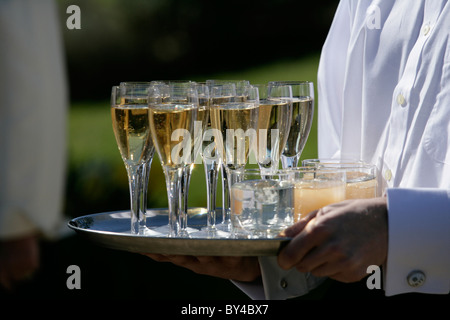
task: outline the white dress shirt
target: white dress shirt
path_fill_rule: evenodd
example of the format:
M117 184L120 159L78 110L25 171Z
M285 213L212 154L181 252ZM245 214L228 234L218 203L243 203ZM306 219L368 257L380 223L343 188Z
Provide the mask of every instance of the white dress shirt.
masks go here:
M356 158L377 164L379 170L382 192L386 192L388 199L388 219L389 239L387 264L385 268L384 288L387 295L409 292L448 293L450 286L450 4L443 0L409 1L405 0L363 1L344 0L340 3L322 52L318 76L319 106L318 130L319 156L326 158L335 157ZM419 284L413 281L417 273L425 280Z
M0 106L0 239L8 239L23 236L33 232L38 232L49 237L55 236L61 230L63 221L62 206L63 201L66 145L66 114L68 104L62 41L59 31L60 25L54 1L50 0L37 1L31 0L0 1L0 96L2 100Z
M341 0L322 51L318 75L318 138L319 158L354 158L377 164L380 178L380 192L386 192L388 199L388 223L389 235L387 263L384 267L384 288L386 295L416 292L441 294L449 292L450 278L450 4L443 0L414 1L402 0L365 1ZM277 268L275 259L260 258L264 290L256 291L256 286L243 288L254 298L285 299L297 294L301 296L316 285L308 286L304 280L309 276L293 271L288 273Z

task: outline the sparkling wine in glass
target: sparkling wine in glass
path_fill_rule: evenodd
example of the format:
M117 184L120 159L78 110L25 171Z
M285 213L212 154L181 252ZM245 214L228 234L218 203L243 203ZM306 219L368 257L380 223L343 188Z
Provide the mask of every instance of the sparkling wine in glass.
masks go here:
M247 162L250 151L252 150L256 152L257 136L257 127L259 111L259 98L252 101L248 100L244 102L233 99L231 101L221 100L213 101L210 112L212 127L222 134L222 145L218 149L222 159L222 175L225 182L223 186L224 196L224 205L222 209L224 218L221 227L228 231L230 230L230 191L228 181L229 174L228 170L233 169L244 168Z
M202 135L201 138L201 148L200 152L203 163L205 174L207 194L207 221L206 228L191 234L193 237L214 238L217 236L216 220L216 194L219 169L221 164L221 159L217 150L217 141L222 138L211 126L210 107L211 100L210 95L210 87L205 83L197 83L197 90L199 98L199 103L197 121L201 122Z
M282 92L283 86L279 86L272 89L272 95L268 96L268 88L267 84L254 84L253 86L258 89L259 95L259 105L258 132L258 163L259 167L262 172L272 172L278 170L281 154L284 149L288 137L292 119L292 105L289 100L279 96L278 92Z
M222 133L212 122L213 117L212 110L216 105L233 102L236 96L236 86L235 81L227 80L207 80L206 83L209 89L210 95L210 117L211 129L214 134L215 146L215 151L219 159L219 166L221 171L222 179L222 220L220 225L215 227L227 231L228 231L230 227L229 211L230 205L230 199L228 181L228 177L225 164L223 163L222 156L224 150L223 137Z
M111 104L111 112L113 129L118 147L126 168L129 182L131 209L131 234L145 235L147 231L145 209L146 189L144 186L146 182L147 170L154 154L154 148L150 133L149 114L149 110L146 100L147 93L145 86L139 87L122 85L112 87Z
M149 94L150 126L152 139L161 162L165 176L167 190L169 209L169 237L187 237L187 218L180 202L181 186L184 173L194 160L192 158L194 147L193 139L194 135L194 123L197 119L198 103L198 96L195 83L188 81L184 82L157 83L150 86Z
M288 137L282 153L281 158L283 168L296 167L309 135L313 119L314 109L314 87L312 82L308 81L269 81L268 95L272 95L273 90L279 90L280 86L289 86L291 91L279 96L289 99L292 105L292 119Z
M191 158L191 163L186 165L182 170L179 189L179 194L180 216L182 220L179 237L189 237L189 233L187 231L188 205L189 188L192 172L195 166L194 164L200 152L201 142L201 134L203 126L201 125L202 121L201 119L205 116L204 108L199 108L197 118L194 122L194 133L191 137L191 142L193 146ZM167 89L169 84L177 84L190 83L194 86L195 82L183 80L155 80L150 83L153 85L167 85L163 88ZM168 92L164 92L161 98L163 102L168 100ZM199 97L199 103L200 101L200 95Z
M119 85L119 89L123 95L122 99L122 103L127 104L139 104L148 107L148 93L150 82L121 82ZM153 143L151 138L147 140L149 144L151 144L150 150L150 154L146 158L146 164L143 169L142 188L142 198L140 202L140 208L142 216L146 216L147 212L147 203L148 185L154 151Z

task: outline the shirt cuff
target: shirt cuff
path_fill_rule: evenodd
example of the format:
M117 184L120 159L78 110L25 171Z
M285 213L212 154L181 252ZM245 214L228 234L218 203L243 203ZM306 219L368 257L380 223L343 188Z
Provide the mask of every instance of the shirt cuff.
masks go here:
M283 300L303 296L320 285L327 278L319 278L307 273L298 272L297 269L293 268L289 270L284 270L279 267L276 256L264 256L258 258L261 270L261 278L257 281L249 283L235 281L231 281L252 299L255 300Z
M266 298L264 293L264 289L263 284L261 278L259 278L259 279L253 282L244 282L232 280L230 281L235 285L249 297L253 300L265 300Z
M384 281L385 292L387 296L412 292L443 294L449 293L450 287L450 231L450 191L439 189L413 189L393 188L387 190L389 239L387 260Z

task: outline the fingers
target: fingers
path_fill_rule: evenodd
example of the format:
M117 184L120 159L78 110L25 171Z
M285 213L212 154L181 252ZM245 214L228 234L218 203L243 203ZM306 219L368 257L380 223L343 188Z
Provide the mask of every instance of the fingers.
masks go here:
M352 267L351 262L346 254L341 251L337 246L331 243L322 247L316 247L309 251L295 266L299 272L309 272L318 277L322 277L326 276L330 277L339 276L342 270L351 271Z
M303 255L301 254L290 259L284 267L281 263L286 263L285 260L279 259L280 266L285 269L289 269L294 267L300 272L304 273L308 272L318 277L328 277L343 282L351 282L359 280L366 275L357 273L358 268L352 259L349 259L349 256L342 252L338 246L331 244L313 247ZM320 243L323 240L319 240ZM297 250L294 247L293 250ZM287 259L284 256L283 259Z
M8 290L12 290L16 284L29 280L32 278L35 272L35 267L28 268L27 266L17 265L12 266L6 265L0 265L0 286L2 286Z
M183 255L178 255L160 254L144 253L140 253L158 262L170 262L177 265L187 267L192 265L198 262L197 258L193 256Z
M315 212L313 217L309 217L287 230L286 234L294 237L279 254L278 261L280 267L287 270L295 267L301 272L309 272L318 277L326 276L342 282L351 282L358 281L366 275L367 265L381 265L386 258L387 239L386 216L386 205L385 200L373 199L369 200L361 200L347 201L327 206Z
M282 236L289 237L293 237L295 236L302 231L309 222L316 216L317 212L318 211L313 211L308 215L304 218L298 221L298 222L287 228L283 231Z
M208 273L208 269L207 257L198 257L186 255L174 255L160 254L156 254L142 253L145 255L158 262L169 262L173 264L190 270L197 273Z
M321 243L329 235L325 232L321 232L320 228L314 227L316 221L313 217L306 225L300 233L298 233L280 253L278 257L278 262L281 268L287 270L299 264L304 258L308 252L309 252Z
M254 281L260 274L260 270L258 260L256 257L247 257L213 256L198 256L176 255L150 254L148 253L141 253L159 262L170 262L181 267L183 267L199 274L208 275L226 279L231 279L241 281Z
M281 268L287 270L295 267L301 272L310 272L317 276L328 276L339 272L341 265L347 257L338 245L331 240L332 236L332 230L324 224L318 221L319 216L323 211L316 211L299 223L298 226L294 226L288 233L292 231L293 233L298 232L284 249L279 253L278 262Z
M36 235L28 235L21 238L3 241L0 242L0 284L7 289L12 290L15 284L24 281L30 280L35 272L40 267L40 255L38 241Z
M141 253L141 254L146 256L158 262L169 262L169 260L167 256L162 254L157 254L145 253Z

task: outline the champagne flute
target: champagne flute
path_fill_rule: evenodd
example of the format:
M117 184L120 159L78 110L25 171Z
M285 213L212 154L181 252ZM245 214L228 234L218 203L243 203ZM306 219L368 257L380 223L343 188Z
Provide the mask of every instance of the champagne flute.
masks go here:
M186 168L192 164L193 145L192 141L194 134L194 123L197 117L198 103L198 95L195 87L195 83L188 81L184 82L173 81L166 83L156 83L151 85L149 92L150 126L153 142L161 162L165 176L167 190L169 209L169 237L185 237L187 234L187 225L186 212L183 212L180 201L181 187L181 182Z
M194 134L191 138L191 142L194 147L190 164L181 169L181 174L179 190L180 219L181 219L180 234L177 236L184 237L189 237L189 233L187 231L188 205L189 186L192 173L194 166L194 162L198 154L198 148L197 146L200 141L197 141L198 136L200 133L201 126L200 129L194 121ZM163 84L167 85L171 83L190 83L195 84L191 81L179 80L155 80L150 83L154 85L159 84ZM168 94L166 91L162 96L162 101L166 102L168 98ZM197 113L200 114L200 109Z
M148 103L147 101L150 82L121 82L119 85L120 91L126 96L124 104L128 103L139 104L143 105L148 108ZM153 143L151 138L149 138L148 141L151 145L149 153L146 157L146 164L143 169L142 188L142 198L140 202L140 208L142 216L146 217L147 212L148 189L148 185L151 168L154 152L154 148Z
M225 85L225 87L228 85L234 85L234 98L232 98L236 101L245 101L246 97L247 91L250 85L250 81L246 80L229 80L209 79L211 80L206 80L206 84L210 87L216 87Z
M230 231L230 206L229 169L236 169L245 168L251 148L256 152L256 145L257 141L256 134L258 118L259 103L259 99L248 100L244 102L239 98L224 99L222 96L215 100L214 92L212 94L212 104L210 113L212 126L215 129L222 135L222 144L218 149L222 159L223 197L223 206L222 210L223 214L222 229Z
M222 221L220 226L215 226L228 232L230 222L229 217L230 199L228 183L228 177L222 157L224 149L223 140L224 138L221 131L213 123L213 118L212 109L217 105L234 101L236 94L236 85L234 81L228 80L207 80L206 83L209 89L210 95L210 119L212 131L214 134L215 146L215 150L219 159L218 167L221 169L222 181Z
M217 141L222 138L211 128L210 105L210 87L205 83L197 83L197 90L199 98L199 104L197 121L201 121L203 136L201 136L201 147L200 152L203 162L205 174L207 193L207 222L206 229L193 233L192 236L199 237L213 238L217 236L216 221L216 195L219 167L221 163L221 159L217 151Z
M230 230L230 213L229 209L230 207L229 181L225 165L222 158L224 151L224 138L220 130L212 124L212 128L219 137L215 138L217 155L219 156L220 162L222 189L222 219L221 224L217 226L218 229L226 231ZM211 124L213 119L212 108L217 105L234 101L236 98L236 83L239 81L229 80L207 80L206 83L210 89L210 118Z
M111 97L111 111L113 128L117 144L126 168L129 182L131 209L131 233L134 234L144 235L148 230L146 226L145 205L145 189L143 186L146 174L146 169L151 161L154 153L154 149L150 133L149 118L149 111L147 103L142 103L147 95L146 89L146 85L130 86L123 85L113 87Z
M283 97L290 100L292 105L292 119L289 134L284 148L281 157L282 164L283 168L296 167L309 135L312 123L314 111L314 87L312 82L308 81L271 81L269 83L268 94L271 95L273 91L282 86L290 86L290 92Z
M188 197L190 181L190 178L196 162L196 160L202 153L202 134L205 130L209 117L209 93L208 88L205 84L201 83L195 83L195 89L197 90L198 102L198 107L197 116L194 122L194 134L191 141L194 147L192 150L193 151L191 160L193 161L185 168L183 176L182 194L182 198L185 217L187 217L188 203Z
M279 165L281 154L285 146L288 136L292 119L292 105L289 100L283 98L284 90L289 90L288 86L278 86L273 88L270 97L268 94L268 84L253 84L257 89L259 93L259 103L258 134L258 164L261 171L269 173L277 170Z

